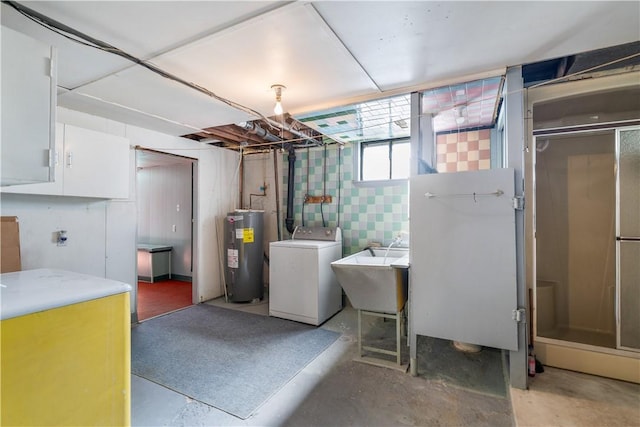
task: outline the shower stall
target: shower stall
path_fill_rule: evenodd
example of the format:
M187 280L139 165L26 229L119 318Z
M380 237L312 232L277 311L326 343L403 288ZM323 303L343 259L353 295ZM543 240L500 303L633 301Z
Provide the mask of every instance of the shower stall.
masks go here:
M540 343L548 358L557 358L551 365L578 370L583 361L568 361L590 352L620 356L636 372L640 352L640 88L627 88L534 105L533 116L531 158L533 165L533 278L534 331L536 343ZM630 377L618 376L633 381L638 381L637 372ZM604 117L615 119L594 125L594 121L602 122ZM572 349L559 356L561 348ZM610 111L613 105L620 111Z
M536 138L536 260L537 336L612 348L616 348L615 311L616 270L615 209L616 202L615 161L615 131L553 135Z

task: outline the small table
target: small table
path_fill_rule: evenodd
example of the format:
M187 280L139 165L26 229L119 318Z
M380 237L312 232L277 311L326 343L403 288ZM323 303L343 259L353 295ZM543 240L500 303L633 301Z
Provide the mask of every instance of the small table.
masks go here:
M137 251L138 280L153 283L159 279L171 278L171 261L172 246L155 244L137 244Z

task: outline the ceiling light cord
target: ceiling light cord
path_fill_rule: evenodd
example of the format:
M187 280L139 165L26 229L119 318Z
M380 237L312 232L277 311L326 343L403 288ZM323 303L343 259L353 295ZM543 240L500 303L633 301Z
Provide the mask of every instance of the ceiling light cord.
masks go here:
M85 34L62 23L39 13L14 1L6 1L2 1L12 7L24 16L30 19L34 22L76 43L120 56L157 74L168 79L176 82L198 91L231 107L253 116L256 116L267 121L267 117L255 110L218 95L207 89L201 86L183 79L165 71L147 61L138 58L114 46ZM74 37L67 35L72 34Z

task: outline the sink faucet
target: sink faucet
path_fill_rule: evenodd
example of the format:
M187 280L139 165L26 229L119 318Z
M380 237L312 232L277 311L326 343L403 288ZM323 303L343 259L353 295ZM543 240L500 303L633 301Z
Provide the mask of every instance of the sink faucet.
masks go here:
M374 257L376 256L375 253L371 247L370 246L364 249L367 250L368 250L373 258Z
M401 244L403 240L402 238L402 234L398 234L394 239L392 242L389 246L390 249L393 245L397 246Z
M409 242L409 233L405 231L400 231L394 239L391 244L391 246L404 246L404 245L408 246Z

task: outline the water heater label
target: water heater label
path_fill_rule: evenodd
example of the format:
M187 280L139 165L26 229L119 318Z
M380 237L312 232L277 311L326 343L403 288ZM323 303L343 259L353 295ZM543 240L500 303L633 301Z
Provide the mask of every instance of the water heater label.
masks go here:
M227 252L227 259L228 267L231 268L238 268L239 264L238 254L238 250L236 249L228 249Z
M242 228L237 228L235 229L236 239L243 239L244 237L244 229Z
M254 241L254 229L252 228L244 228L243 231L243 243L253 243Z

